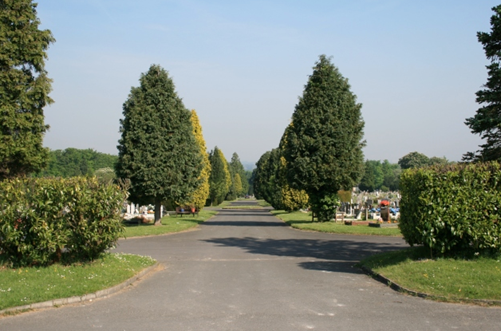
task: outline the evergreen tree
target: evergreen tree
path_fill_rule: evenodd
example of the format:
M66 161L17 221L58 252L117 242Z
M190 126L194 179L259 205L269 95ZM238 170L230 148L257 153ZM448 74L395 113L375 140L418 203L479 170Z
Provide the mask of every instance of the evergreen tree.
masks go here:
M238 196L242 196L246 194L247 194L249 188L249 184L246 178L246 172L241 162L237 153L233 153L229 166L233 171L235 177L238 173L240 179L240 183L236 183L235 185L240 186L240 187L241 188L236 190L236 195Z
M280 152L280 149L276 148L262 155L257 164L254 182L254 188L257 199L263 199L276 209L286 209L283 203L284 202L283 189L289 190L285 180L281 178L282 169L281 168L281 162L282 156ZM293 201L289 200L291 206L293 205Z
M309 196L312 209L322 222L327 220L333 215L335 206L338 200L337 193L340 189L350 189L358 183L363 171L363 157L362 148L365 144L362 140L364 123L361 114L361 104L356 103L356 97L350 90L350 86L347 81L325 55L321 55L309 79L302 96L296 106L292 119L292 125L286 130L287 138L283 151L284 156L287 162L287 176L289 184L296 189L305 190Z
M211 166L211 173L209 179L210 188L210 192L209 196L213 205L218 205L223 202L230 188L231 183L231 179L227 161L224 155L220 149L216 146L213 151L209 154L209 159Z
M255 167L252 171L248 170L245 171L246 179L247 182L249 187L248 186L248 191L245 193L252 196L253 194L254 196L254 183Z
M190 120L191 114L185 107L175 91L174 83L165 70L157 65L152 65L147 72L141 75L139 87L132 87L128 98L123 105L123 113L124 117L120 122L121 139L118 146L119 156L116 168L117 177L130 179L131 183L129 199L133 202L144 204L155 204L155 225L160 225L160 207L162 202L170 199L174 201L182 201L187 199L201 183L200 175L203 167L203 159L193 133L193 128Z
M491 63L485 67L488 69L488 79L485 88L476 92L476 102L483 106L478 109L474 117L466 119L465 123L471 130L472 134L479 134L481 138L486 140L484 144L480 145L481 149L476 152L468 152L463 156L463 160L468 161L482 161L501 160L501 69L500 65L501 55L501 5L491 8L496 13L490 18L491 29L491 33L479 32L477 34L478 41L482 44L487 58Z
M47 148L43 148L43 137L48 127L44 122L43 108L54 101L48 96L51 90L51 81L47 76L45 68L46 52L50 44L56 41L49 30L39 30L40 21L37 16L36 9L37 5L30 0L1 0L0 5L0 133L0 179L22 176L39 171L45 167L48 159L49 152Z
M209 160L209 156L207 152L206 145L202 132L202 128L197 114L195 110L191 110L191 121L193 128L193 133L195 137L200 153L203 157L203 167L199 178L201 182L197 188L190 197L187 201L183 202L183 205L192 205L200 210L204 207L209 196L209 180L211 169L211 165Z
M304 190L299 190L289 187L286 176L286 169L287 167L285 158L281 155L279 165L277 170L276 179L277 177L276 183L280 191L280 204L283 209L287 211L291 211L298 210L302 208L306 208L309 204L309 197Z
M253 179L254 192L256 199L262 199L266 201L270 198L268 198L267 189L268 189L267 184L268 180L265 172L271 153L270 151L266 151L260 158L256 164L256 168L253 172L254 180Z

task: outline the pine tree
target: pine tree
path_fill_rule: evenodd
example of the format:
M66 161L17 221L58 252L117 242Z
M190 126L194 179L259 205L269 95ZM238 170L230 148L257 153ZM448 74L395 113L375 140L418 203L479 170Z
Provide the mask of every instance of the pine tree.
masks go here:
M43 136L49 127L44 124L43 108L54 101L48 96L51 90L51 81L47 76L45 68L46 52L50 44L55 41L50 30L39 30L40 21L37 17L36 4L29 0L2 0L0 4L0 131L0 179L22 176L42 170L46 166L49 155L48 149L43 147Z
M356 97L350 90L350 86L347 81L325 55L321 55L309 79L302 96L296 106L292 119L292 125L286 130L287 140L283 149L283 154L287 162L287 178L290 186L296 189L305 190L309 196L312 209L322 221L328 220L332 215L338 200L337 193L340 189L350 189L358 183L363 171L363 157L362 148L364 144L362 140L364 123L361 114L361 104L356 103Z
M210 197L212 205L218 205L223 202L230 188L231 183L232 183L227 161L224 155L220 149L216 146L213 151L209 154L209 158L212 170L209 178L210 188Z
M496 13L490 18L491 28L491 33L479 32L477 34L478 41L482 44L487 58L491 61L491 64L486 66L488 70L488 80L484 89L476 92L476 102L483 106L478 109L474 117L466 119L465 123L471 130L472 134L479 134L481 138L486 140L485 144L480 145L481 149L475 152L468 152L463 156L463 160L468 161L480 161L501 160L501 69L500 65L501 55L501 5L491 8Z
M124 117L120 122L122 135L118 146L119 156L116 168L117 177L131 179L130 198L132 202L155 205L155 224L160 226L160 207L162 202L167 200L180 201L187 200L201 183L200 175L203 167L203 159L193 133L193 127L190 120L191 114L185 107L175 91L174 83L165 70L157 65L152 65L147 73L141 75L139 87L132 87L130 94L123 106L123 113Z

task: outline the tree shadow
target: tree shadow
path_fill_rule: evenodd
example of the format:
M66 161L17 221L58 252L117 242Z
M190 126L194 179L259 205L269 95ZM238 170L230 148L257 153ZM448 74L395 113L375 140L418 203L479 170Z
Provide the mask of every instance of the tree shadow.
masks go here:
M207 242L213 243L219 246L232 247L238 247L252 254L286 257L317 259L321 261L302 261L298 263L301 268L312 270L321 270L335 272L359 273L360 272L352 266L362 259L373 254L398 250L407 247L403 240L401 244L396 243L370 242L363 240L331 240L309 239L265 239L249 237L239 238L235 237L229 238L217 238L205 240Z
M287 227L287 224L284 223L279 221L275 222L265 221L209 221L211 222L206 222L202 225L207 226L242 226L263 227L268 227L272 226L276 227L279 226L283 226Z

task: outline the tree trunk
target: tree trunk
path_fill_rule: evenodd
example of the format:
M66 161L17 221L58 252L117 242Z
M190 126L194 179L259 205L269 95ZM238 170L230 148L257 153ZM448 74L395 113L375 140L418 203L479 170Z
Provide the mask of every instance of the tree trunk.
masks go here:
M157 226L163 225L161 223L161 201L159 200L155 200L155 208L154 215L155 221L154 225Z

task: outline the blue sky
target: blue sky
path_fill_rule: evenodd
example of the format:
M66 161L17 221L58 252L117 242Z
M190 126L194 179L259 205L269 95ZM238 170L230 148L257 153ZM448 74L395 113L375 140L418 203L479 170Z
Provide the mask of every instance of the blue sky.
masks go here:
M141 73L146 72L151 64L159 64L169 72L186 107L198 111L208 149L219 146L229 160L235 151L242 161L255 163L263 153L277 147L319 54L332 55L332 62L348 80L362 107L367 145L364 150L366 159L396 162L405 154L416 151L432 156L442 156L458 161L465 152L475 150L482 141L464 125L465 119L474 115L479 106L475 102L475 93L487 81L486 60L481 44L476 39L477 31L490 31L491 8L500 3L486 0L427 0L415 1L383 0L323 1L273 0L261 1L141 0L39 0L37 10L43 29L50 29L57 41L50 47L46 67L53 82L51 96L56 102L45 109L46 123L52 127L45 137L44 144L51 149L91 148L101 152L116 154L122 106L133 86L138 86Z

